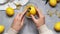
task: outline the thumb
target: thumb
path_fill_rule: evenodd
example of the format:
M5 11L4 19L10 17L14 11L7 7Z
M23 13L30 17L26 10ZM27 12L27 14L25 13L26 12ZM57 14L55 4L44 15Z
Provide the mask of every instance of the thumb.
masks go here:
M36 21L35 17L32 15L31 16L34 22L35 21Z

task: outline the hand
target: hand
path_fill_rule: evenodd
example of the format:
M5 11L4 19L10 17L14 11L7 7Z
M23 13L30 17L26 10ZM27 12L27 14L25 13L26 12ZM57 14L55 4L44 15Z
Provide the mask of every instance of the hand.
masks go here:
M24 16L26 12L26 10L22 13L17 14L17 15L14 20L12 26L12 28L16 30L17 31L18 31L22 28L24 20Z
M33 20L37 27L38 28L43 25L45 24L45 18L43 14L41 13L42 12L37 9L39 8L36 8L38 18L36 19L32 14L31 16Z

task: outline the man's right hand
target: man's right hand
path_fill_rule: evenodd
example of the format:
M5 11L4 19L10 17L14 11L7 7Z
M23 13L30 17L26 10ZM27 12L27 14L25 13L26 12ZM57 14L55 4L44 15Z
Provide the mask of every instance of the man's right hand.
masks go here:
M32 14L31 16L33 20L37 27L38 28L43 25L45 24L45 18L43 14L42 14L40 10L39 12L39 10L36 6L36 8L38 19L36 19Z

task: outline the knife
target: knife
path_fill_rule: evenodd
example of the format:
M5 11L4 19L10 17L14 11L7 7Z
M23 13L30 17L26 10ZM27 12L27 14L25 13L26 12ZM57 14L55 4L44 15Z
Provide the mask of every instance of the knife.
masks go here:
M45 4L47 4L49 0L46 0Z

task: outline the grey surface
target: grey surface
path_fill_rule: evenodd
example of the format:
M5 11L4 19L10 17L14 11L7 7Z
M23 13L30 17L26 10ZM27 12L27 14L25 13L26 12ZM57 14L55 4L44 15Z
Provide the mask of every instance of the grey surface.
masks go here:
M50 18L47 14L47 10L50 10L48 9L53 10L52 12L57 9L58 10L60 11L60 3L56 6L58 7L53 8L48 5L50 4L46 4L45 6L45 1L39 0L30 0L29 2L33 3L35 6L39 6L37 7L43 11L41 12L45 15L45 19L46 21L45 22L49 29L50 29L56 33L54 34L60 34L60 32L56 32L53 27L54 27L55 22L60 21L60 19L55 15L54 15L51 17ZM5 13L5 11L0 11L0 24L5 25L5 31L3 32L7 32L7 31L10 27L13 22L14 17L15 17L18 12L22 12L24 8L24 7L25 6L21 7L19 11L17 10L15 10L15 15L12 17L8 17ZM31 19L29 19L25 18L24 27L22 29L19 33L20 34L38 34L38 32L35 26L35 25Z

